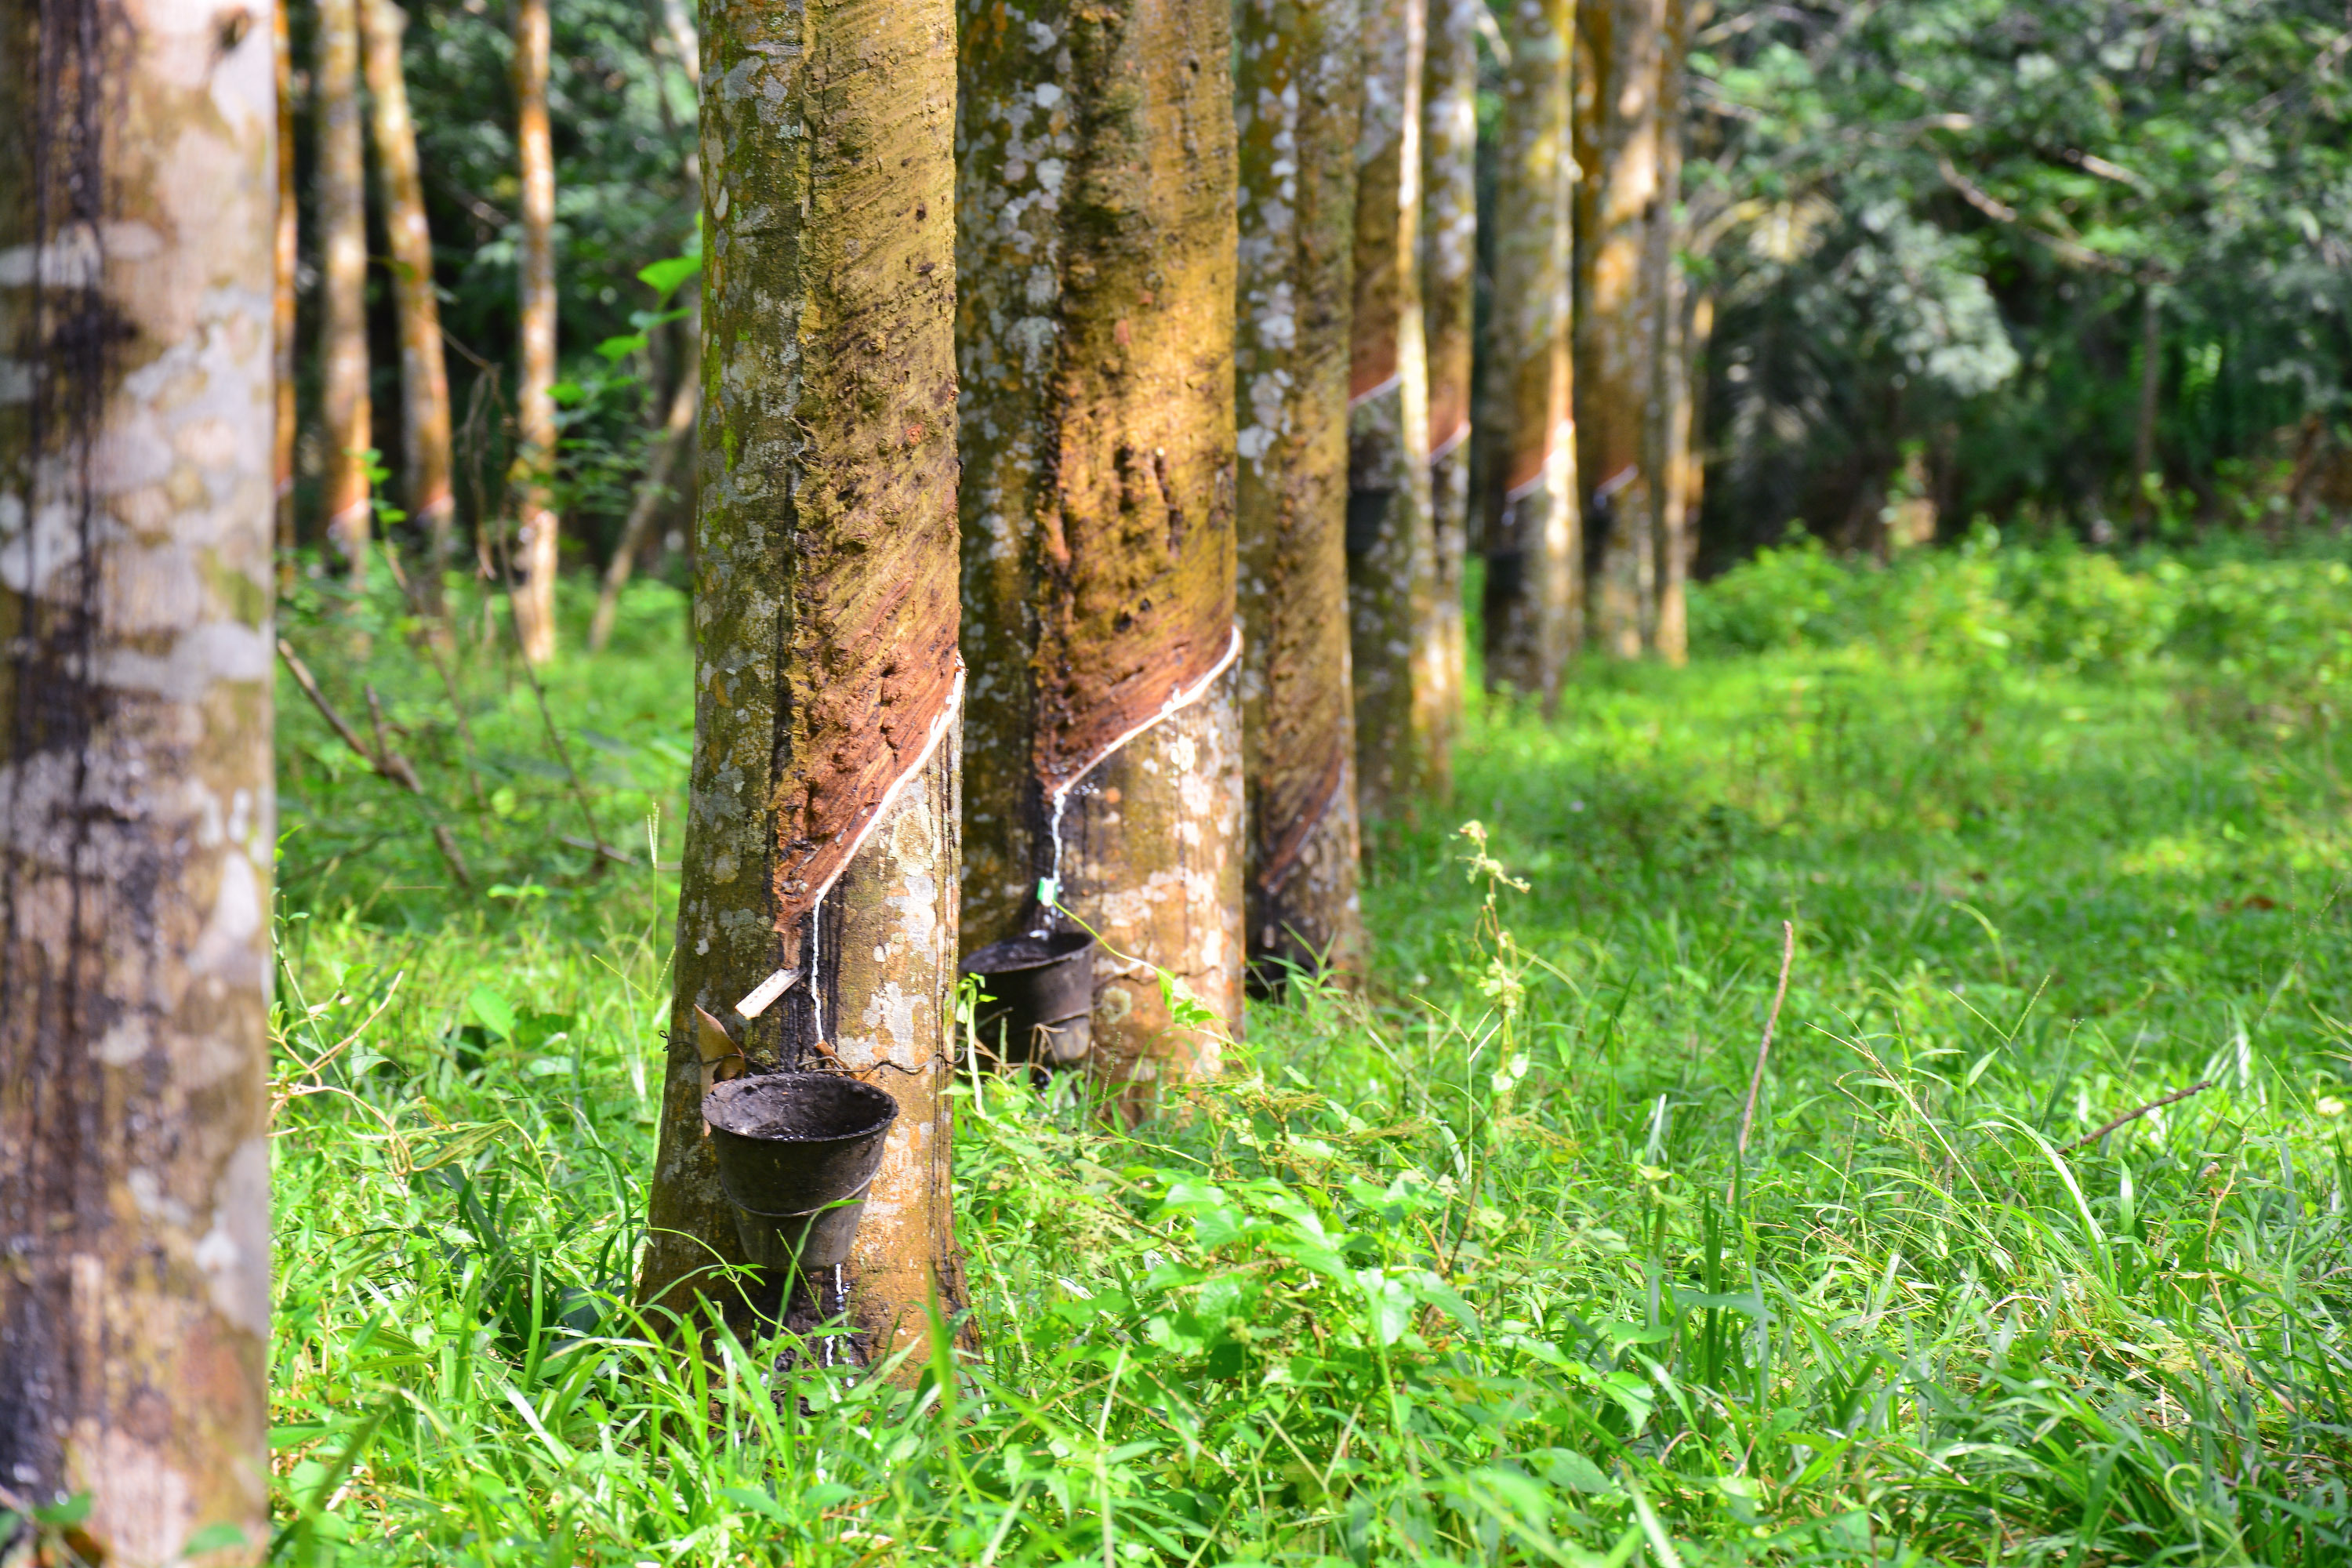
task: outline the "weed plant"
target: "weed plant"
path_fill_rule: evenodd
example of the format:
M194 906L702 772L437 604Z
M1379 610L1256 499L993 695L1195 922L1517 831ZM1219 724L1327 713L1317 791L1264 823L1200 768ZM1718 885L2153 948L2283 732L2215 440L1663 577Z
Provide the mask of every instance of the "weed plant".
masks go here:
M485 647L457 686L486 785L516 804L468 816L461 742L442 681L386 629L363 676L334 616L299 629L338 691L380 680L480 875L452 887L411 797L342 763L289 687L278 1132L277 1559L302 1563L1017 1564L1969 1563L2338 1564L2352 1559L2347 1043L2346 761L2321 689L2256 689L2273 673L2320 668L2352 608L2342 568L2252 565L2227 635L2186 632L2217 590L2200 572L1976 549L1901 566L1912 600L1974 603L2007 623L1889 616L1888 574L1776 556L1702 591L1693 667L1587 668L1549 722L1504 702L1474 712L1452 811L1376 834L1366 903L1379 953L1362 996L1307 984L1253 1010L1229 1074L1132 1133L1089 1114L1084 1085L963 1084L956 1176L979 1350L918 1349L919 1388L825 1369L772 1342L681 1355L628 1302L654 1131L674 879L638 851L628 866L562 845L572 787L519 760L543 754L536 702ZM557 668L545 689L560 733L613 739L585 792L609 837L655 813L673 847L691 709L679 604L657 584L633 594L619 653ZM1795 956L1746 1157L1737 1136L1787 923ZM1837 637L1749 635L1799 574ZM2114 630L2116 584L2173 607L2163 637ZM2326 590L2335 611L2264 617Z

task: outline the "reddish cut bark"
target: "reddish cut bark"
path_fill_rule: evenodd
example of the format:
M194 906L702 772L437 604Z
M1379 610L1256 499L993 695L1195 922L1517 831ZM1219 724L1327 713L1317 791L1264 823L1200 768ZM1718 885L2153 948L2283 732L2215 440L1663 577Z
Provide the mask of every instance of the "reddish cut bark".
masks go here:
M919 1333L934 1277L950 1312L962 1301L946 1189L950 1129L944 1093L955 960L957 647L952 228L953 25L948 0L866 0L804 12L742 0L705 9L703 353L695 588L697 726L666 1097L641 1294L677 1307L699 1291L742 1309L707 1269L742 1256L698 1114L706 1079L695 1010L722 1021L754 1068L849 1070L889 1090L901 1108L844 1284L866 1351L877 1355ZM793 982L765 1005L746 998L780 973Z
M328 541L341 556L355 584L365 582L372 530L372 499L367 458L373 446L365 305L366 252L363 143L358 88L359 47L356 0L319 0L314 83L318 129L317 205L322 261L322 315L320 344L326 457L325 515Z
M1658 86L1664 0L1594 0L1577 14L1591 61L1591 91L1578 91L1577 154L1582 175L1577 194L1578 252L1576 353L1577 433L1592 564L1589 635L1599 648L1618 658L1637 658L1644 646L1654 608L1652 478L1643 465L1643 440L1653 382L1654 316L1646 299L1646 221L1658 195Z
M1037 886L1062 868L1061 901L1108 944L1097 971L1096 1046L1111 1075L1131 1082L1213 1069L1215 1037L1171 1027L1156 984L1138 984L1136 963L1170 970L1235 1028L1240 1016L1240 755L1233 730L1234 154L1225 0L1108 0L1087 7L966 2L960 47L959 169L964 627L973 685L967 729L965 938L973 948L1040 924ZM1182 706L1114 756L1113 744L1167 711Z
M269 1541L266 1385L270 1305L267 1064L272 853L274 20L267 8L226 12L131 0L8 0L0 12L0 621L9 631L0 678L0 1477L12 1510L87 1495L80 1555L127 1568L177 1563L198 1534L227 1525L243 1542L202 1562L258 1562Z
M1485 605L1486 670L1488 682L1555 707L1580 620L1581 555L1571 399L1570 268L1571 265L1570 38L1573 0L1514 0L1507 16L1511 60L1506 75L1497 150L1492 360L1507 395L1498 400L1501 502L1488 545Z
M1358 176L1350 389L1348 548L1360 800L1368 818L1405 812L1419 796L1450 794L1450 756L1443 744L1444 678L1438 620L1429 469L1428 384L1419 276L1421 92L1425 50L1425 16L1420 0L1367 0L1362 12L1365 91L1356 152Z
M527 660L542 664L552 658L556 647L555 583L559 561L559 518L553 508L551 483L558 446L554 393L557 367L557 298L552 241L555 199L554 171L547 100L551 37L548 0L516 0L512 77L517 106L517 146L520 173L520 373L517 401L516 493L520 516L512 599L518 639Z
M1277 984L1287 969L1356 971L1362 958L1346 567L1347 425L1355 202L1354 151L1362 92L1357 0L1249 0L1237 10L1235 93L1240 189L1236 342L1238 594L1244 622L1243 727L1248 806L1247 942L1259 981Z

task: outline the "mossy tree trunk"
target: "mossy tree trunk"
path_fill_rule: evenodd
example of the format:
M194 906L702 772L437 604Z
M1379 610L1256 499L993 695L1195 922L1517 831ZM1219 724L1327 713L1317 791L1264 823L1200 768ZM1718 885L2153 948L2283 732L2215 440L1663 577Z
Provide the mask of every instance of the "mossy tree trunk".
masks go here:
M1571 392L1570 300L1572 176L1570 63L1574 0L1514 0L1507 16L1511 60L1506 75L1496 161L1495 274L1491 353L1508 395L1498 402L1501 506L1488 545L1485 625L1487 680L1553 707L1580 630L1582 560Z
M1155 1081L1215 1071L1215 1034L1172 1026L1150 965L1170 971L1236 1030L1242 994L1242 764L1234 647L1234 142L1227 0L1108 0L1075 9L1037 0L964 0L959 106L959 251L964 649L973 682L967 726L965 940L968 950L1048 923L1039 885L1105 942L1095 973L1097 1066L1139 1102Z
M408 16L394 0L360 0L366 46L366 69L387 233L401 354L406 510L428 541L424 589L432 606L439 607L443 575L450 558L456 503L452 483L450 407L433 262L415 129L409 109L401 52Z
M1428 380L1419 271L1421 101L1426 37L1423 0L1364 0L1361 15L1364 97L1356 150L1358 179L1350 384L1348 547L1360 799L1368 818L1409 812L1419 797L1450 794L1452 758L1444 747L1444 692L1430 485Z
M1477 250L1477 142L1478 37L1486 0L1428 0L1428 41L1423 79L1423 202L1420 239L1428 384L1434 657L1440 684L1434 697L1437 754L1450 758L1460 728L1466 660L1463 571L1469 532Z
M10 629L0 691L0 1481L16 1500L45 1507L86 1493L83 1556L128 1568L177 1563L198 1536L231 1526L243 1544L207 1561L257 1563L269 1539L266 1393L270 1304L268 1092L270 876L275 845L272 725L275 125L272 8L218 10L129 0L4 0L0 13L0 620Z
M1687 465L1689 430L1688 291L1680 256L1685 232L1681 199L1685 67L1689 0L1667 0L1660 49L1658 100L1658 190L1645 239L1645 300L1653 313L1651 392L1646 416L1644 468L1656 478L1652 488L1652 542L1655 555L1655 602L1648 646L1670 665L1681 666L1687 658L1686 584L1690 524Z
M1577 194L1576 422L1591 567L1588 637L1596 648L1618 658L1636 658L1643 648L1654 611L1652 476L1643 466L1644 432L1653 382L1654 312L1647 300L1646 229L1659 193L1659 74L1664 0L1593 0L1577 14L1591 61L1591 91L1578 93L1577 154L1582 175Z
M856 0L805 9L720 0L704 9L701 155L706 248L694 605L697 723L666 1092L641 1295L683 1310L698 1292L739 1315L743 1308L706 1269L742 1257L698 1110L707 1087L696 1009L721 1022L755 1069L846 1070L889 1091L901 1107L842 1286L866 1354L875 1357L923 1334L928 1291L952 1313L963 1303L949 1200L950 1032L957 943L958 721L952 165L955 26L949 0ZM838 1305L803 1295L787 1316L802 1326ZM795 978L772 1004L751 1002L753 990L782 973Z
M316 205L322 258L320 343L326 474L323 510L328 542L342 558L354 585L365 583L372 536L372 491L366 456L373 446L365 296L367 262L363 140L359 87L360 45L356 0L320 0L316 15L316 55L313 82L317 133Z
M1286 968L1356 970L1363 959L1347 585L1348 417L1357 139L1362 94L1358 0L1245 0L1236 12L1235 98L1240 188L1236 340L1238 595L1244 624L1243 715L1248 804L1247 942L1261 981L1278 984Z
M553 250L555 180L547 96L551 49L550 0L516 0L512 74L517 112L516 132L521 190L520 218L520 374L517 395L516 499L519 519L511 589L517 635L526 659L540 665L552 658L556 647L555 595L560 525L551 489L558 434L553 391L557 372L557 296Z

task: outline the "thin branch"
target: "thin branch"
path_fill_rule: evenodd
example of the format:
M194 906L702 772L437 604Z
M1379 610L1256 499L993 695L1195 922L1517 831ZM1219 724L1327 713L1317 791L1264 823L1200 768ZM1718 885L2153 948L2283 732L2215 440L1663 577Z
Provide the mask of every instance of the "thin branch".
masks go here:
M2155 1110L2196 1095L2214 1086L2219 1080L2209 1079L2140 1106L2116 1118L2091 1133L2065 1146L2061 1152L2067 1152L2094 1143L2116 1129L2147 1115Z
M282 637L277 642L278 654L298 685L349 748L380 776L415 797L429 824L435 843L462 887L471 888L471 876L450 830L434 815L431 799L413 766L384 740L384 724L379 700L372 686L366 690L378 746L371 749L323 693L310 671Z
M1794 943L1793 921L1784 921L1784 950L1775 997L1764 1027L1738 1132L1737 1147L1738 1156L1744 1159L1779 1015L1785 999L1793 956Z
M1999 201L1959 172L1948 155L1937 154L1937 166L1943 180L1974 208L2000 223L2019 228L2021 232L2077 264L2118 275L2127 274L2130 268L2119 259L2091 250L2076 242L2051 233L2025 221L2017 209Z

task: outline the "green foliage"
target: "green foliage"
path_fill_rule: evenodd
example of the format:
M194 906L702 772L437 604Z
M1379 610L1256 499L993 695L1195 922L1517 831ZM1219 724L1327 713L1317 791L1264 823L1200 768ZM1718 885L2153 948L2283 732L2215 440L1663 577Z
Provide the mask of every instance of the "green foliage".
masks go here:
M2352 949L2345 941L2346 756L2331 728L2242 721L2254 678L2330 623L2254 563L2196 601L2165 571L2023 558L1987 546L1872 577L1787 551L1700 596L1716 647L1745 625L1766 650L1590 674L1550 725L1508 710L1476 714L1460 778L1476 833L1387 829L1367 900L1381 981L1363 1002L1313 988L1252 1012L1230 1076L1132 1133L1009 1078L961 1089L956 1178L980 1351L919 1346L919 1394L828 1370L792 1343L678 1352L627 1303L656 1118L674 881L544 857L548 898L411 903L305 863L319 826L291 838L278 1026L278 1556L308 1563L2133 1563L2336 1564L2352 1552L2344 1140ZM676 603L645 605L635 651L552 678L564 730L607 724L615 690L686 685ZM2175 606L2147 653L2068 667L2070 638L2136 595ZM1731 1152L1787 918L1800 943L1748 1161ZM2213 1087L2083 1144L2112 1117L2206 1079ZM1891 598L1895 583L1945 618L1920 642ZM1769 620L1780 592L1802 595L1814 620ZM429 842L377 848L429 867Z

